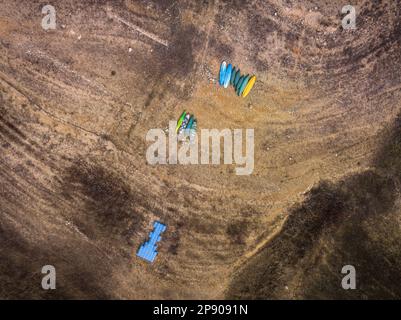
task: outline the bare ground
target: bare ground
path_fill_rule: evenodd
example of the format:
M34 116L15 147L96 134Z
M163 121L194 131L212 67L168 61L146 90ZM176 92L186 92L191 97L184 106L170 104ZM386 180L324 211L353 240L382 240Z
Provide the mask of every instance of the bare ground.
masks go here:
M43 1L0 1L0 261L0 298L116 298L120 299L245 298L400 298L400 163L401 31L401 5L399 1L357 1L357 30L347 32L341 28L341 1L109 1L53 1L57 14L57 30L44 31L41 27ZM146 161L146 132L151 128L167 128L169 120L176 119L184 108L196 114L200 128L255 128L255 170L251 176L235 176L235 165L149 166ZM215 82L221 59L226 59L259 78L247 99L239 99L232 91L219 88ZM147 235L155 218L168 225L156 264L150 265L134 257L136 250ZM358 291L341 290L341 269L346 263L356 266ZM41 289L41 266L53 264L57 271L57 290L48 292Z

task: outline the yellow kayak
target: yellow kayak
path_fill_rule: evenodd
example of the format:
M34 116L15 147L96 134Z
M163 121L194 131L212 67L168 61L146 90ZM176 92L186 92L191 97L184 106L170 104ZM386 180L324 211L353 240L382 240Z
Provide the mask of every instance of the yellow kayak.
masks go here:
M249 80L243 92L242 93L242 97L246 97L249 93L252 88L253 87L256 80L256 76L252 76Z

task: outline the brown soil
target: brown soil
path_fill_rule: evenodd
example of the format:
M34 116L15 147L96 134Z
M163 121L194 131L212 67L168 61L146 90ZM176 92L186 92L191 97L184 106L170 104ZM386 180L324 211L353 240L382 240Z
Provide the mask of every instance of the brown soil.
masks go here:
M41 27L43 1L0 1L0 298L70 299L97 298L131 299L304 298L400 298L401 234L400 226L401 136L399 114L401 110L401 5L399 1L357 1L357 30L343 30L341 25L343 1L270 0L266 1L51 1L57 12L57 29L45 31ZM255 168L251 176L235 176L235 165L149 165L146 161L146 132L152 128L167 128L169 120L175 120L184 108L196 114L200 128L255 128ZM231 89L223 89L215 83L220 62L224 59L259 78L247 99L238 98ZM167 224L156 263L148 264L134 256L138 246L145 240L155 219ZM55 265L57 272L57 290L44 291L41 287L41 267L48 264ZM347 264L355 265L357 272L357 290L342 290L340 269Z

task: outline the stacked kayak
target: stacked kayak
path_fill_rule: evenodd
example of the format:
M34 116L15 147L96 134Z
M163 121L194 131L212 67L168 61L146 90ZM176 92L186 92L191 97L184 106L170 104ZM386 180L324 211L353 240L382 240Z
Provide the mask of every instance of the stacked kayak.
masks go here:
M161 233L163 233L166 229L166 225L163 224L158 221L155 221L153 225L154 228L152 232L150 232L149 236L149 240L145 242L142 244L137 252L137 256L149 262L154 262L155 259L158 253L157 248L157 244L161 239Z
M249 93L254 85L256 80L256 76L247 74L248 75L241 75L240 69L235 67L230 64L227 65L226 61L223 61L220 66L219 77L219 84L225 88L226 88L230 85L234 86L235 91L238 96L246 97Z
M176 131L176 132L179 136L180 134L184 133L185 137L189 137L191 142L192 141L193 141L194 136L196 135L197 125L197 121L193 114L188 113L184 110L177 122Z

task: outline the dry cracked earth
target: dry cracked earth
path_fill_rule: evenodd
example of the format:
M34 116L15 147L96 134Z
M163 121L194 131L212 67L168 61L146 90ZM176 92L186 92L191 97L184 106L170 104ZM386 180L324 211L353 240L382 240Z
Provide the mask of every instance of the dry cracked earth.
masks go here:
M0 299L400 299L401 292L401 1L352 0L357 11L356 30L345 30L341 27L343 0L171 1L132 0L108 1L51 0L56 12L56 30L45 30L41 27L43 0L0 1ZM184 108L197 116L199 128L255 128L255 168L250 176L236 176L234 165L149 165L146 160L146 132L152 128L167 128L169 120L176 120ZM219 64L224 59L259 78L246 99L238 98L233 91L219 87L216 82ZM134 256L138 247L146 238L155 219L167 224L155 263L149 264ZM57 290L42 290L41 267L48 264L56 266ZM356 267L357 290L343 290L341 268L349 264Z

